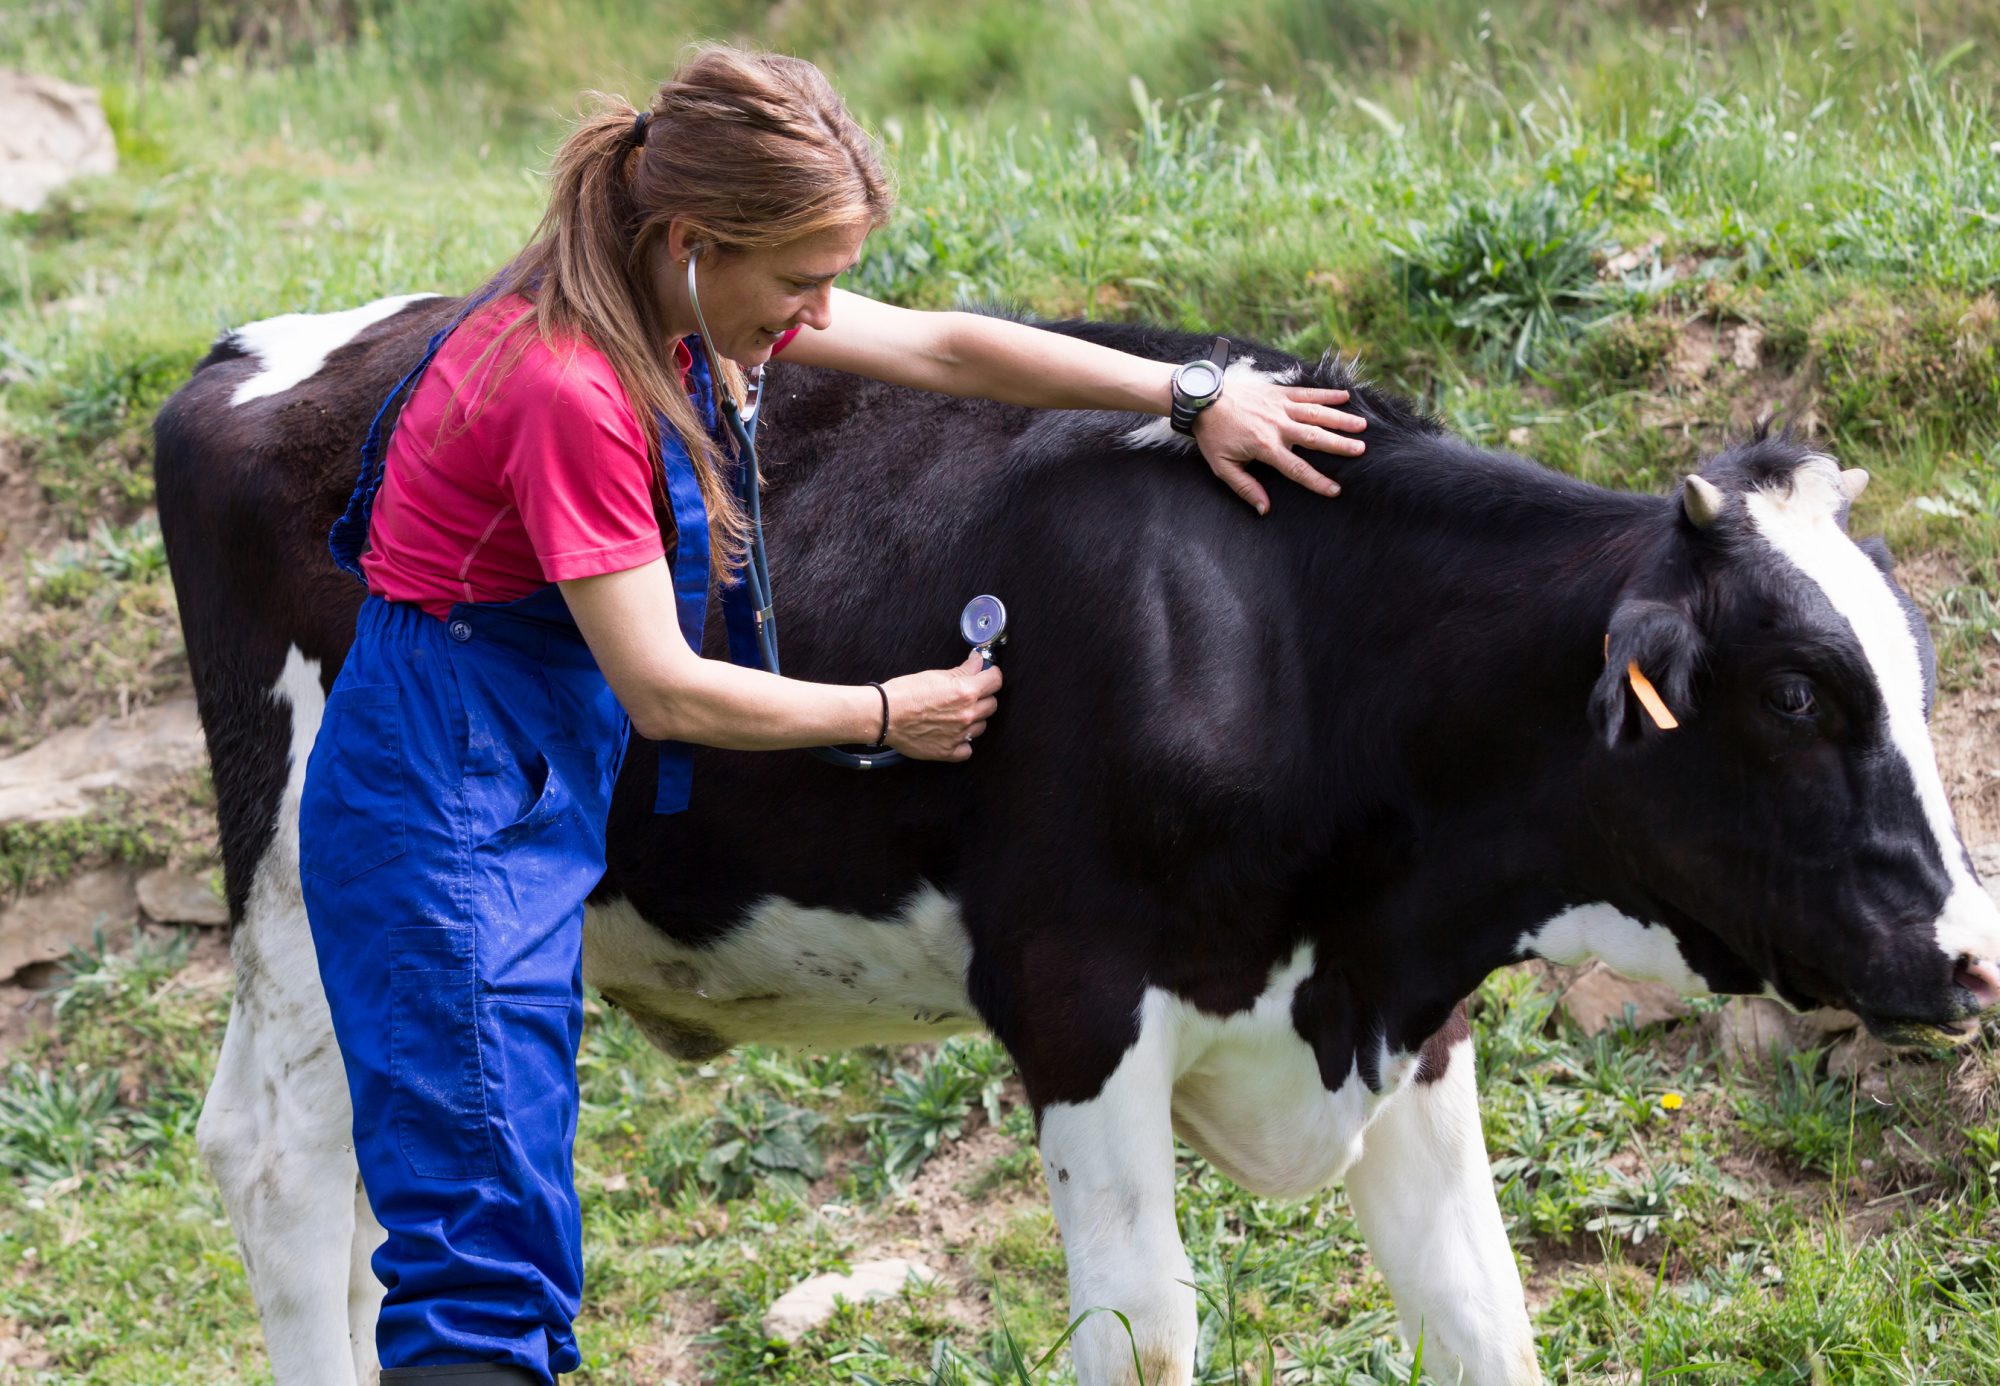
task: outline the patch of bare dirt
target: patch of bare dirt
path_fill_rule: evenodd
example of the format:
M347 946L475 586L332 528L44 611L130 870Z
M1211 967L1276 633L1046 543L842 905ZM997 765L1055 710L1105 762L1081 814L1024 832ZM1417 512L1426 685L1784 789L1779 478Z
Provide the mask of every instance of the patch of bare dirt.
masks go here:
M1749 322L1721 320L1704 315L1683 322L1663 368L1672 398L1647 406L1647 421L1662 426L1680 425L1684 432L1719 425L1732 435L1743 436L1778 419L1810 437L1820 429L1813 373L1791 364L1766 361L1763 329Z
M41 991L31 986L0 983L0 1063L5 1063L19 1047L48 1025L51 1015L51 1008Z
M679 1290L662 1297L659 1336L655 1341L627 1349L618 1366L627 1370L630 1380L654 1386L705 1386L711 1379L702 1366L702 1354L694 1341L720 1323L721 1314L716 1304Z
M927 1161L903 1192L872 1215L855 1215L849 1227L853 1241L852 1260L861 1261L896 1255L923 1262L939 1272L952 1293L938 1308L940 1314L977 1336L994 1324L986 1286L970 1264L968 1252L990 1240L1020 1212L1042 1206L1047 1198L1040 1180L1007 1180L981 1190L980 1182L993 1162L1018 1150L1016 1142L975 1113L964 1136ZM1010 1083L1006 1101L1011 1106L1026 1100L1016 1083Z
M1941 695L1933 711L1931 731L1945 788L1953 804L1964 840L1974 848L2000 843L2000 650L1982 656L1983 679L1973 687ZM1964 571L1949 555L1931 552L1898 559L1897 579L1921 605L1929 606L1940 591L1966 584Z
M7 632L28 608L27 557L52 551L64 536L39 484L16 447L0 437L0 633Z

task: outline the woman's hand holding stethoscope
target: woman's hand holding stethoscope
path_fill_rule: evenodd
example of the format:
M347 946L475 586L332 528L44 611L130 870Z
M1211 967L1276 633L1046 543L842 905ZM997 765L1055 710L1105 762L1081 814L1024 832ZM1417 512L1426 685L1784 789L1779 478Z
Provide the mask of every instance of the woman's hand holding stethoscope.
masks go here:
M997 706L997 695L1003 679L999 667L985 663L977 649L960 665L950 670L930 670L885 681L882 686L888 701L888 745L911 759L957 762L971 757L973 739L983 733Z
M1347 403L1348 391L1281 385L1254 376L1231 380L1227 389L1195 418L1194 437L1213 473L1260 514L1268 513L1270 501L1264 489L1245 467L1248 462L1263 461L1302 486L1328 497L1340 494L1338 484L1291 451L1294 446L1332 454L1357 455L1364 450L1361 440L1342 435L1365 430L1364 418L1332 406Z

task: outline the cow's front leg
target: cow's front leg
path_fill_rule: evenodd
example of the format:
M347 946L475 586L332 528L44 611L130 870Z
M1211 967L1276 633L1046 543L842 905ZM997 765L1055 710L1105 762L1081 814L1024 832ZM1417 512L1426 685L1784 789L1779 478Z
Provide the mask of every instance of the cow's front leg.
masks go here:
M1155 994L1140 1009L1139 1034L1095 1097L1074 1103L1054 1102L1042 1108L1040 1149L1067 1260L1073 1317L1097 1309L1078 1330L1072 1342L1079 1386L1125 1386L1136 1381L1134 1358L1143 1370L1145 1386L1184 1386L1191 1380L1196 1332L1196 1306L1191 1269L1179 1237L1175 1210L1174 1155L1170 1113L1175 1064L1171 1027ZM1130 1333L1112 1312L1114 1308L1130 1322Z
M1433 1379L1473 1386L1534 1386L1542 1381L1518 1272L1499 1211L1480 1123L1470 1038L1444 1043L1441 1036L1426 1047L1426 1063L1416 1083L1388 1099L1366 1129L1362 1154L1346 1175L1347 1190L1372 1255L1389 1284L1411 1344L1422 1339L1424 1367Z

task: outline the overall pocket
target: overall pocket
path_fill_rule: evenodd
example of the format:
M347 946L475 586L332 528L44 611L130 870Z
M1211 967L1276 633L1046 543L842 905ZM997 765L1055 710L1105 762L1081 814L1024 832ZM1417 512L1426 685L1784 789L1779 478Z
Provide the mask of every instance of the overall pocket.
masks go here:
M469 932L460 927L399 927L389 931L392 1015L390 1053L391 1114L400 1148L417 1176L450 1179L476 1179L493 1175L497 1167L487 1116L477 1009L479 984Z
M329 698L310 758L305 793L300 808L300 862L303 870L338 884L346 882L403 854L407 848L402 725L399 688L394 685L355 685L336 688Z

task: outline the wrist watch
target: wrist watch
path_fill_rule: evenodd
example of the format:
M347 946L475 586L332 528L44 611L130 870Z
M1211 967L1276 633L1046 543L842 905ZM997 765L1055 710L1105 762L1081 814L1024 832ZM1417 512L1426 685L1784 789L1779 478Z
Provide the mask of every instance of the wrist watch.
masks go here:
M1175 370L1171 379L1170 426L1178 432L1191 437L1196 416L1220 397L1231 345L1227 338L1217 337L1209 357L1186 362Z

